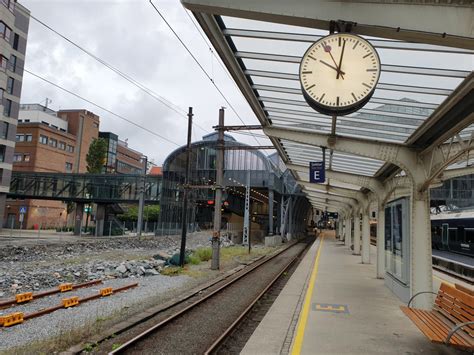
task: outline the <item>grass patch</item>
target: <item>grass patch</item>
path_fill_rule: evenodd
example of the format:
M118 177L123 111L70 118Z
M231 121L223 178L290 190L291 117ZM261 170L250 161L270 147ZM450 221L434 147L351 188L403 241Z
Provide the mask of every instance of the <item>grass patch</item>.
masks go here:
M210 260L212 257L212 249L209 247L202 247L204 248L199 248L194 251L193 255L197 257L202 261L204 262Z
M184 269L182 267L174 266L170 266L162 269L160 273L163 275L168 276L177 276L183 273Z
M189 256L188 256L186 261L191 264L193 265L197 265L201 263L201 260L199 256L192 254Z

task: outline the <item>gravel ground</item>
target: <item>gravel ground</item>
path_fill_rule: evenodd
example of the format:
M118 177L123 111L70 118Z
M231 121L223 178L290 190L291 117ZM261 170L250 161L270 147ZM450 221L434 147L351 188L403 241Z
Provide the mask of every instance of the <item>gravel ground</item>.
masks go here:
M140 286L108 297L90 301L79 306L67 309L62 309L46 315L26 321L22 324L8 328L0 328L0 352L20 346L24 346L34 342L65 335L78 328L91 327L91 329L103 320L121 313L125 314L131 311L134 304L139 304L146 300L162 295L171 290L184 286L191 278L187 276L181 276L171 277L159 275L151 277L137 279L131 278L109 280L100 285L39 299L31 303L24 305L2 310L0 312L7 313L14 311L21 311L27 313L60 304L62 298L74 296L88 296L97 293L100 288L107 287L118 287L127 285L134 282L138 282Z

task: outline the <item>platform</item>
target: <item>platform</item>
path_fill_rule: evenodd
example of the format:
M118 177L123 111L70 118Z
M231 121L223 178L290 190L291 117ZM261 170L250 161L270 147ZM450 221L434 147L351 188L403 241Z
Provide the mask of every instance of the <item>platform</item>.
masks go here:
M469 268L474 268L474 258L471 257L466 255L451 252L447 251L442 251L434 249L432 251L433 258L437 258L447 262L452 262L463 266Z
M402 312L399 307L402 303L384 284L384 280L376 279L375 264L361 264L359 256L354 256L350 250L328 233L313 245L243 349L242 354L350 354L412 354L416 353L433 354L459 354L457 350L430 343ZM433 278L434 288L438 289L441 279L439 275ZM371 260L375 262L375 248L371 248Z

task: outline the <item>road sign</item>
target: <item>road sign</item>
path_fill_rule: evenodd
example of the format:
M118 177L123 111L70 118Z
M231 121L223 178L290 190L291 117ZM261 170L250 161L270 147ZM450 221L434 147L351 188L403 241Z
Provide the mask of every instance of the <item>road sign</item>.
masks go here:
M27 211L27 207L25 206L21 206L19 210L20 214L25 214Z
M325 166L324 161L321 161L317 162L310 162L310 167L309 165L310 171L310 177L309 179L311 183L324 183L325 181Z
M22 213L20 213L19 218L19 222L23 222L24 218L24 214Z

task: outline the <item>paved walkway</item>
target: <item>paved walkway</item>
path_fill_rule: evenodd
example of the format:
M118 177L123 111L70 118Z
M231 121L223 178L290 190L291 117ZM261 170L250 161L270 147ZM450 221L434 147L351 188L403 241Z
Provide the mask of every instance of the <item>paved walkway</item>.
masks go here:
M366 265L360 263L360 256L353 256L350 250L328 234L321 241L314 244L244 348L243 354L321 354L457 354L453 349L430 343L402 312L399 308L401 303L384 284L383 280L375 279L375 264ZM435 287L440 284L439 275L434 280ZM375 260L375 248L372 248L372 260Z

